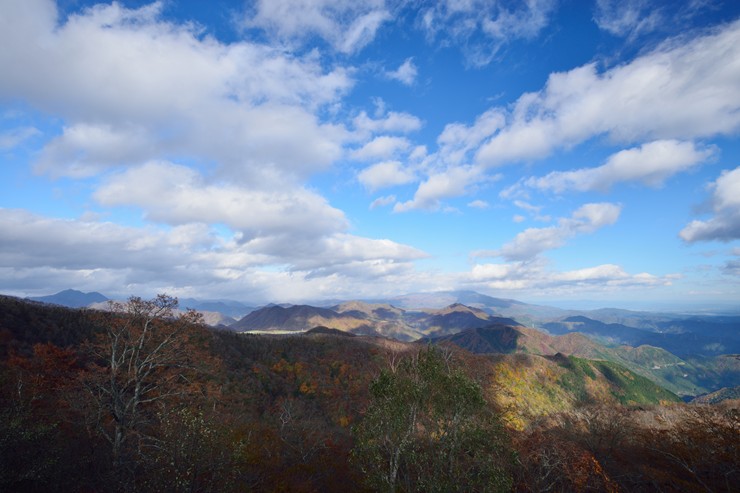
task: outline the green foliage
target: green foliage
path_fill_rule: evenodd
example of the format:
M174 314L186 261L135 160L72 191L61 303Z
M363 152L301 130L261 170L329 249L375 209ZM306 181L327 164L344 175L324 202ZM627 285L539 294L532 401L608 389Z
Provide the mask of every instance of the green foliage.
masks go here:
M353 430L356 440L353 456L364 472L369 485L375 490L434 491L507 491L511 484L507 466L510 453L500 419L485 400L481 387L452 364L439 349L430 346L391 365L389 369L384 369L370 387L372 401L363 419Z
M597 361L592 363L608 380L614 384L612 392L620 404L627 405L659 404L662 402L679 402L680 400L675 394L657 385L647 378L634 373L616 364L605 361Z
M563 374L559 380L560 385L575 396L582 403L593 402L597 400L588 389L595 386L597 382L588 382L597 380L597 373L605 378L610 393L619 404L630 405L658 404L662 402L677 402L681 400L674 394L657 385L647 378L639 375L617 364L606 361L592 361L574 357L569 357L571 371Z

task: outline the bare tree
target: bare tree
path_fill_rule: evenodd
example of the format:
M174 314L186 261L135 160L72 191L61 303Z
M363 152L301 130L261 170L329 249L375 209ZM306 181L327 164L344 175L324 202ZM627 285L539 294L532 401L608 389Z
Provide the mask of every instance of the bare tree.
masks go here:
M95 427L110 444L114 469L118 471L127 466L133 454L127 453L133 450L140 454L142 450L142 439L147 438L147 427L168 400L187 393L194 365L189 339L192 334L189 330L201 321L199 314L191 310L177 315L178 299L165 295L159 295L151 301L132 296L126 303L111 302L109 312L97 314L104 330L96 340L88 344L87 348L92 360L83 379L84 387L92 398L92 416ZM154 412L155 404L160 410Z

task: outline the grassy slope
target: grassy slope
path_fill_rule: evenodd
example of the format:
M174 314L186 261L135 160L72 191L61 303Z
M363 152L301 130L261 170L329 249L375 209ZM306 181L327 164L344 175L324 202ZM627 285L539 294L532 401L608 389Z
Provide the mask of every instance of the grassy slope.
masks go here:
M727 381L736 380L740 367L740 360L724 357L684 360L663 349L650 346L642 346L635 348L628 346L609 347L597 343L582 334L574 333L558 336L551 336L534 329L518 328L524 335L519 341L523 351L538 354L552 354L561 353L594 360L604 360L616 363L629 369L678 395L695 395L727 385Z
M514 427L520 428L530 421L552 413L569 411L579 406L597 403L611 405L648 405L680 401L678 397L648 379L618 365L607 361L593 361L575 357L566 357L561 354L554 356L544 356L524 354L490 356L496 367L494 380L497 402L508 410L508 418Z

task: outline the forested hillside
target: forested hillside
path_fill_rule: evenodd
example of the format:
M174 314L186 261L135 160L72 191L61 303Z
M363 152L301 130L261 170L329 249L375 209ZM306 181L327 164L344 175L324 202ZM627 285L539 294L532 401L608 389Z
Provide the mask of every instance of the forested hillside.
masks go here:
M193 311L176 315L177 300L164 296L151 300L132 299L109 312L64 309L2 296L0 304L0 491L559 491L732 491L740 479L740 418L735 400L716 405L680 404L672 394L618 365L559 355L474 354L454 346L404 343L380 337L350 336L325 328L294 335L245 335L206 328Z

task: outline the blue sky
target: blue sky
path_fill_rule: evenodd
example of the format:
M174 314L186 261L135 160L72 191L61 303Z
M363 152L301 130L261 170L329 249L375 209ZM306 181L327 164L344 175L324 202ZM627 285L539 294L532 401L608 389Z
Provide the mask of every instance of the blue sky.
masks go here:
M382 0L148 1L7 0L0 5L0 291L18 296L46 294L70 287L119 297L164 292L183 297L226 298L255 302L381 297L410 292L469 288L495 296L576 306L588 299L601 306L646 307L740 306L740 3L732 1L610 1Z

